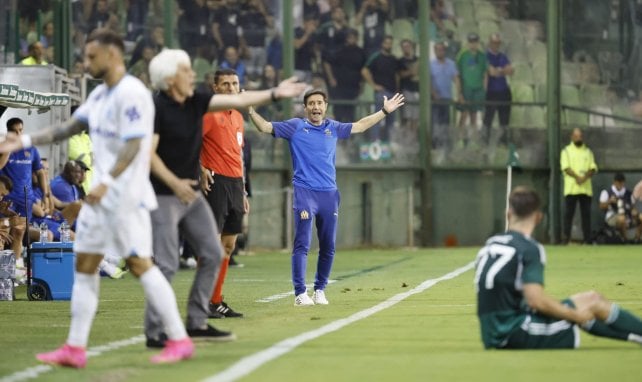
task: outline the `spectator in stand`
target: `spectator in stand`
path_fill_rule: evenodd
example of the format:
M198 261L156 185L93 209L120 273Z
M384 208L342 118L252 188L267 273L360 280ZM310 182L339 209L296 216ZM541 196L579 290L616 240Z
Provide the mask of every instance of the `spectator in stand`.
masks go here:
M108 1L106 0L97 0L93 9L91 15L88 20L88 33L91 33L94 29L108 28L113 24L113 20L116 16L110 11Z
M228 46L225 50L224 59L219 66L222 69L232 69L237 73L241 86L244 86L246 77L246 67L244 61L240 58L239 53L234 46Z
M332 15L332 20L320 26L319 30L317 33L318 41L321 46L322 55L329 57L333 55L335 51L344 45L347 32L349 28L347 17L342 7L333 8Z
M318 28L318 19L312 15L307 15L306 13L303 27L297 27L295 30L294 49L295 47L294 58L295 75L303 82L310 82L312 75L312 60L316 52L314 52L316 40L315 34Z
M180 45L193 57L199 48L212 45L212 36L210 26L210 12L206 4L205 0L180 0L179 5L183 11L178 21L179 37Z
M499 50L501 43L501 36L495 33L490 36L486 56L488 63L488 82L486 94L486 102L502 102L499 105L487 104L485 111L483 122L484 130L483 137L487 145L490 140L492 123L496 112L499 114L500 134L499 143L507 144L509 140L508 129L511 104L512 100L511 91L506 78L514 73L510 61L506 55Z
M461 85L457 68L453 60L446 57L446 48L443 42L439 42L434 45L434 50L436 58L431 61L431 71L432 85L431 98L433 102L432 107L432 148L439 148L444 147L450 149L450 103L453 101L452 86L454 82L459 95L459 101L463 101L461 90Z
M28 57L27 57L20 61L20 64L25 65L48 65L48 63L45 59L45 51L43 47L41 42L37 41L30 44L28 48Z
M400 90L404 97L407 103L401 114L402 120L402 124L409 127L412 134L417 132L419 116L419 85L418 58L415 52L415 43L407 39L403 39L400 44L402 52L402 56L399 61L400 61L399 75L400 79Z
M342 0L328 0L328 9L320 13L319 19L320 25L322 25L332 20L332 14L336 8L342 8Z
M263 73L261 79L259 89L267 89L276 87L280 81L280 78L277 71L273 66L268 64L263 69ZM274 117L276 116L280 117L282 114L282 107L281 103L272 103L258 107L257 110L263 115ZM277 117L272 119L278 119ZM244 148L245 151L245 145Z
M283 68L282 59L282 42L280 34L277 32L274 36L270 41L266 49L267 59L267 65L271 66L278 72Z
M243 36L243 30L240 24L241 18L241 12L238 4L236 0L222 0L223 5L219 8L214 16L215 18L212 24L212 29L213 37L220 50L218 56L219 62L223 60L227 47L231 46L235 48L240 56L244 57L246 54L246 49L247 45Z
M369 56L379 50L385 34L385 23L388 18L389 8L388 0L364 0L359 10L355 16L355 21L356 25L363 25L363 47L367 55Z
M212 91L214 84L215 76L215 72L208 72L204 75L204 79L202 83L199 83L196 90L199 92L204 93L212 92Z
M132 41L136 41L143 34L145 23L148 16L149 0L129 0L125 3L127 4L126 29L126 35L125 40Z
M479 36L475 33L471 33L467 36L468 44L468 48L460 53L457 59L457 66L461 79L463 95L463 104L459 107L461 114L459 125L459 136L462 141L463 147L467 146L471 132L467 126L476 126L478 113L483 109L488 78L486 55L479 50Z
M330 97L338 102L343 101L355 101L358 97L361 90L362 82L361 71L366 63L366 55L363 49L357 45L358 41L358 32L354 29L348 29L346 36L346 41L343 47L339 49L331 56L326 58L324 64L326 76L328 83ZM334 118L337 120L355 120L355 104L348 104L342 105L335 102L333 108Z
M130 67L137 63L142 57L143 51L145 47L151 46L156 54L160 52L165 46L164 35L164 28L160 25L154 25L149 34L145 35L136 45L132 53L131 58L129 62L129 67Z
M398 85L398 74L399 63L396 57L392 53L393 37L388 35L382 41L380 50L369 57L362 71L362 75L365 80L374 90L375 109L379 110L383 107L384 97L391 99L396 92ZM369 140L378 140L388 142L390 131L393 128L395 119L393 114L383 120L371 128L367 133Z
M50 62L54 61L54 26L53 22L49 21L44 24L43 29L43 33L41 37L40 36L40 41L45 52L44 56L46 61Z
M246 0L241 7L241 19L240 24L243 31L243 36L247 46L248 59L246 62L248 76L254 80L260 77L262 69L266 62L266 52L265 48L267 35L267 29L273 27L273 18L268 12L264 4L261 0Z
M435 24L441 35L445 34L446 30L446 26L444 25L444 21L448 20L452 21L457 26L457 20L455 16L451 14L447 11L446 6L444 0L438 0L431 3L431 14L430 12L432 22Z
M146 87L150 88L149 73L149 64L152 58L156 55L156 51L152 45L143 46L141 58L128 70L130 74L140 79L144 83Z

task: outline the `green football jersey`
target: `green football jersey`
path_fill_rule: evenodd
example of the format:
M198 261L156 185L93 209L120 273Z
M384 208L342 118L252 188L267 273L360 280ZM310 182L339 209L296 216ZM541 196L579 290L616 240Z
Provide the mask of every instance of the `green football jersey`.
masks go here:
M488 67L487 61L485 53L478 51L475 53L469 50L464 50L457 56L457 68L459 71L461 79L462 87L468 89L480 89L484 88L484 76Z
M477 295L477 312L480 322L482 338L485 348L503 347L511 333L518 328L530 312L523 295L523 285L527 283L537 283L543 285L544 269L546 258L544 248L536 241L517 232L511 231L491 237L477 255L476 262L475 284Z

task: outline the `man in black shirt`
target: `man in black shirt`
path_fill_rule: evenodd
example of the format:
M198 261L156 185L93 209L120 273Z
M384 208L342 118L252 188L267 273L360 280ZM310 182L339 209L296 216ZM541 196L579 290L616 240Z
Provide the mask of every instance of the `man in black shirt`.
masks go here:
M363 78L371 85L374 90L375 104L375 109L380 110L384 102L384 97L391 99L396 92L398 87L398 60L392 53L393 36L387 35L381 43L381 49L369 57L362 71ZM394 115L390 115L383 121L376 125L368 131L370 140L375 140L388 141L389 135L395 121ZM383 122L385 125L382 129Z
M152 213L154 260L170 282L179 266L179 226L184 237L193 249L198 259L198 265L188 303L186 328L190 336L210 340L226 341L234 339L233 334L219 331L208 324L209 304L223 253L216 224L211 210L199 189L199 157L202 140L202 117L208 111L236 109L264 103L281 98L296 96L304 90L305 84L289 79L280 83L278 87L269 90L245 92L241 95L229 95L193 93L195 72L191 69L189 57L184 51L165 49L150 62L150 78L154 88L160 90L154 97L156 112L155 118L154 151L152 155L152 184L157 195L159 208ZM148 348L161 346L165 337L157 313L147 304L145 327Z
M362 80L361 71L366 61L366 56L364 50L357 45L358 39L358 32L354 29L349 29L346 36L346 44L329 57L325 57L324 66L329 88L330 98L336 100L347 100L352 101L356 100L360 93ZM351 121L355 119L354 115L355 105L334 103L333 110L335 119L341 121Z

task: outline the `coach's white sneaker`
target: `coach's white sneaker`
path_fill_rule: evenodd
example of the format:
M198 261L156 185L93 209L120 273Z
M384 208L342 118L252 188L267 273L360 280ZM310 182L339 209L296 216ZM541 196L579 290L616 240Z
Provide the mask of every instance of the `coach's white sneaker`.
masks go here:
M323 290L315 290L315 291L312 297L312 302L313 300L314 304L325 305L329 304L328 300L326 299L325 294Z
M307 291L301 294L300 294L295 297L294 305L297 306L309 306L314 305L314 301L307 295Z

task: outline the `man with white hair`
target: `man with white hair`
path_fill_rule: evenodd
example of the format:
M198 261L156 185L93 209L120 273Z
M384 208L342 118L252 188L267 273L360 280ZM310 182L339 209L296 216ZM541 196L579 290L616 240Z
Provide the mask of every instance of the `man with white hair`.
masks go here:
M66 343L54 352L38 354L36 358L45 363L82 369L86 364L86 348L93 319L97 310L99 286L98 266L107 252L125 257L132 274L139 278L145 292L146 301L160 313L168 338L163 351L150 359L154 363L170 363L190 358L194 351L194 346L182 323L172 288L152 261L151 230L149 212L158 205L149 180L150 157L154 111L154 107L150 93L139 80L127 74L123 59L124 45L121 37L109 30L96 30L89 36L85 49L85 68L95 78L104 80L104 84L97 86L69 120L63 124L44 129L33 135L9 133L5 141L0 144L0 152L9 152L65 139L88 129L94 146L95 175L92 187L86 197L78 219L78 226L74 250L76 254L75 277L71 300L71 322Z
M220 331L207 324L210 300L221 261L224 255L214 217L208 204L199 189L199 156L202 143L202 122L205 112L244 108L298 95L305 89L305 84L296 82L295 78L285 80L272 90L250 91L234 95L194 93L195 76L188 54L181 50L165 49L150 62L150 77L153 87L160 91L153 97L156 108L154 144L152 159L152 181L159 203L159 208L152 213L154 260L170 282L179 266L179 225L182 234L194 250L198 259L198 265L188 301L186 330L191 337L208 340L227 341L235 339L233 334ZM166 337L156 308L151 304L147 304L145 330L147 347L162 347Z

